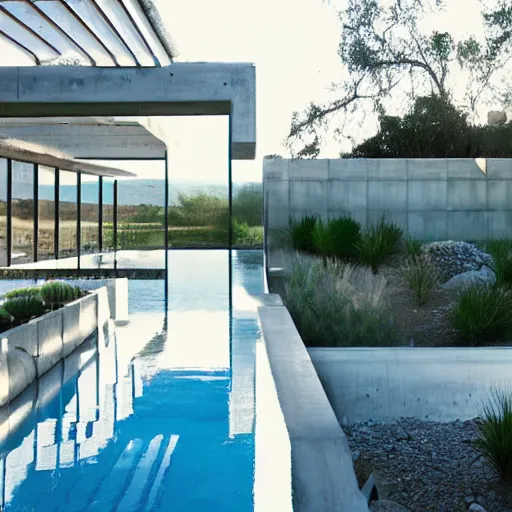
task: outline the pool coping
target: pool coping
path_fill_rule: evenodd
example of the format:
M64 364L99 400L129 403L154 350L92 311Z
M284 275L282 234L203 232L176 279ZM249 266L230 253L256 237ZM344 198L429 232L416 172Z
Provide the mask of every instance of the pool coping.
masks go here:
M268 294L258 310L259 320L272 374L291 445L292 500L294 512L313 512L343 510L354 512L368 512L368 505L358 486L351 454L346 437L341 428L312 363L311 359L287 309L278 294Z

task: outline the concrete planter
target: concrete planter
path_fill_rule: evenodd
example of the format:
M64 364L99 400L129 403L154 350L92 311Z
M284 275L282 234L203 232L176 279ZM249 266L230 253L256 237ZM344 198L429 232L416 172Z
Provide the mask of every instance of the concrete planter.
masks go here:
M110 317L109 299L107 287L102 287L56 311L51 312L22 325L1 334L2 344L0 355L0 408L10 402L32 383L37 378L48 372L52 368L61 360L70 354L89 336L94 333L97 328L101 328Z
M335 413L340 421L393 421L405 416L435 421L448 421L473 419L477 416L483 401L488 399L493 386L506 387L511 384L512 348L309 348L309 354Z

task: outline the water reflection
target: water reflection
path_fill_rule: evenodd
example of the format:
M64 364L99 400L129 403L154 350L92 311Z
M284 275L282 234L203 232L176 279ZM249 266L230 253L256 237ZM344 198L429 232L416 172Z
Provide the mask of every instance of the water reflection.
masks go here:
M259 335L252 294L262 292L262 256L234 254L232 279L233 311L229 310L229 253L203 251L193 257L190 252L176 256L169 280L169 315L164 312L163 283L158 281L129 281L131 323L127 326L114 328L111 323L23 393L16 401L0 412L0 463L1 509L9 511L163 511L253 511L254 433L254 344Z

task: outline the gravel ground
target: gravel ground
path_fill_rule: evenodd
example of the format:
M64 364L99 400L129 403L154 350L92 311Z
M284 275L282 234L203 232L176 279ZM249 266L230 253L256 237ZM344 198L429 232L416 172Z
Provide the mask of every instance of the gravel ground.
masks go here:
M512 486L503 485L473 447L473 442L477 437L477 429L475 421L444 423L426 422L413 419L403 419L392 424L367 423L344 426L354 458L356 471L361 485L372 471L387 495L380 498L388 498L406 507L412 512L465 512L473 502L483 506L487 512L512 512Z

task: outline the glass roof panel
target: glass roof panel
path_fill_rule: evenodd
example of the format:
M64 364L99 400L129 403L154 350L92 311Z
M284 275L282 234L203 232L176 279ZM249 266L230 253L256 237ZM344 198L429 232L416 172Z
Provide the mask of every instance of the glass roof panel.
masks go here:
M124 4L142 33L145 39L148 43L153 53L158 59L161 66L165 66L171 64L171 61L167 53L155 33L137 0L119 0Z
M114 55L121 66L135 66L136 63L129 51L110 28L102 15L89 0L68 0L68 3L82 19L96 34Z
M75 53L81 55L79 48L74 45L66 36L59 31L50 23L41 16L28 2L12 1L3 1L1 5L36 32L58 49L63 54ZM84 59L87 56L83 55Z
M116 65L115 61L105 48L96 39L84 25L58 1L50 0L38 0L36 4L65 31L72 35L74 40L76 40L82 47L87 48L87 52L93 57L98 66L111 66Z
M30 66L36 64L32 55L18 46L0 33L0 53L2 56L2 66Z
M4 12L0 10L0 29L8 35L35 53L40 61L46 61L58 57L59 53L54 50L42 41L28 29Z
M155 64L153 56L148 50L132 21L123 8L117 0L95 0L109 18L126 43L130 46L141 66L154 66Z

